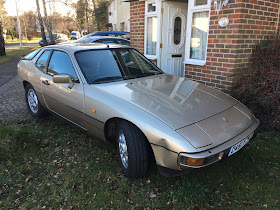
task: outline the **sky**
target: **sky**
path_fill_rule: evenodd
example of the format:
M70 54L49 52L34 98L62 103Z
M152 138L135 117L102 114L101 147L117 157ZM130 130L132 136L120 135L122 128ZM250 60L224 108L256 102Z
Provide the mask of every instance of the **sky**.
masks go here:
M23 14L24 11L36 11L36 0L17 0L18 1L19 15ZM6 0L5 7L6 10L9 16L16 16L16 0L10 0ZM56 3L56 12L58 12L62 14L62 15L66 15L66 13L68 9L67 7L60 3ZM43 14L43 10L42 6L40 6L41 10L41 14ZM75 2L78 0L70 0L72 1L70 2ZM41 2L41 0L38 1ZM48 6L47 9L48 11ZM46 1L47 3L47 0Z

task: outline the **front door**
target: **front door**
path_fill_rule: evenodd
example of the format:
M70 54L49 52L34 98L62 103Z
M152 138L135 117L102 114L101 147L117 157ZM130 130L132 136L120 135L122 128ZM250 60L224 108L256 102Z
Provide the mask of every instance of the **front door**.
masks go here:
M180 2L164 1L163 4L162 29L162 43L161 60L160 58L161 64L161 69L166 73L182 77L184 77L184 66L185 42L186 27L187 9L187 2Z

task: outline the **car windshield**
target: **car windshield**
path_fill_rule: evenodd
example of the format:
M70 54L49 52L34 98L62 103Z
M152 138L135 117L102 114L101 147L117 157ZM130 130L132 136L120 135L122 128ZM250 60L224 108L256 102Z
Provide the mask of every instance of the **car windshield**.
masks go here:
M105 50L100 50L80 51L75 54L75 56L82 71L86 79L89 84L96 84L101 83L118 81L137 78L141 77L145 77L164 73L159 69L159 68L138 52L132 49L107 49Z

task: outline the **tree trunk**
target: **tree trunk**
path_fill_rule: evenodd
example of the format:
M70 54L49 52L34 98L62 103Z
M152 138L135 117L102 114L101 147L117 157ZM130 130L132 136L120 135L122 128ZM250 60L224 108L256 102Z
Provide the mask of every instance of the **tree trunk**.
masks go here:
M89 34L89 28L88 15L88 4L87 0L85 0L85 5L86 9L85 7L86 12L85 10L86 16L86 20L87 30L87 34Z
M42 19L40 11L39 0L36 0L37 10L38 18L41 30L41 33L43 41L44 46L47 46L48 44L45 33Z
M27 34L26 23L24 23L25 25L24 24L24 29L26 44L27 42Z
M4 56L6 55L5 50L5 42L3 34L2 22L2 18L0 14L0 56Z
M45 0L42 0L43 6L44 11L45 23L47 27L47 31L48 31L51 44L54 45L55 43L54 37L53 36L51 27L47 16L46 5Z

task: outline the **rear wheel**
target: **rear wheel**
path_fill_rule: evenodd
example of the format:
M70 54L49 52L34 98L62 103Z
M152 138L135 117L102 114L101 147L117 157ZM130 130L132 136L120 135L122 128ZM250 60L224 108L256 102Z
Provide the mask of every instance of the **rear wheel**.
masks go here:
M120 162L122 171L126 177L137 178L144 177L147 173L149 169L151 160L149 160L149 144L146 138L142 132L134 125L130 123L125 121L121 121L118 126L117 137L117 144Z
M26 99L27 107L30 113L33 117L43 117L46 111L44 107L41 105L39 101L36 93L32 85L28 84L25 89L25 95Z

